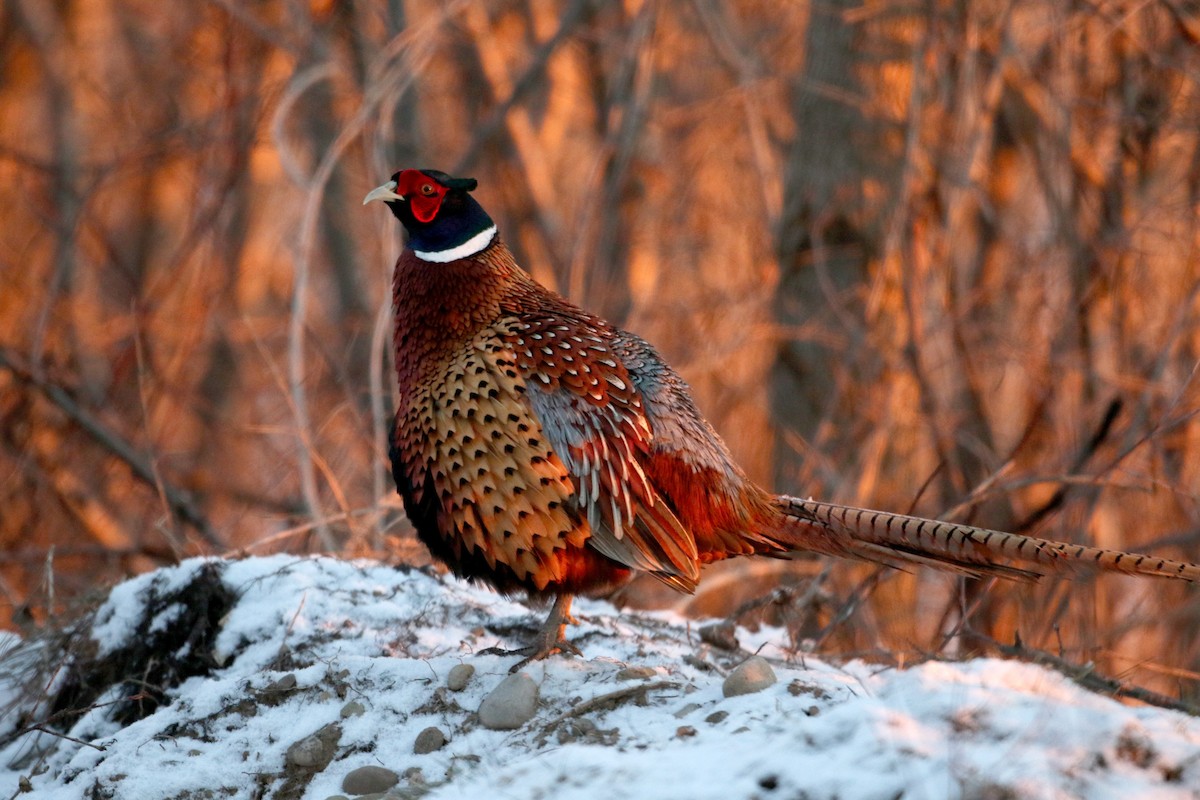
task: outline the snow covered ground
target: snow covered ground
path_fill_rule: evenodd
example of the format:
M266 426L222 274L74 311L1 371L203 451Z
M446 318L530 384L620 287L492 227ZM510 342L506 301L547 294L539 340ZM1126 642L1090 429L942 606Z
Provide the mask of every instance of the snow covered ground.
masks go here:
M1200 798L1200 720L1161 709L1129 707L1082 690L1056 673L1012 661L934 662L900 672L865 663L788 662L773 642L787 642L782 631L737 632L742 646L768 657L778 681L757 692L725 697L724 678L750 653L722 651L700 641L686 621L669 615L623 614L603 603L579 601L573 634L585 657L552 659L525 667L540 696L531 718L509 731L484 726L479 706L506 678L515 657L475 654L488 647L520 645L543 612L447 578L366 563L278 556L231 562L195 560L117 586L81 640L94 639L84 672L59 665L48 691L90 691L92 709L61 729L13 734L56 713L11 680L31 660L60 664L62 655L0 641L0 708L0 798L74 799L327 798L375 789L397 798L807 798L940 798ZM141 685L175 684L157 708L138 691ZM462 663L475 669L461 690L448 688L451 670ZM122 660L136 662L128 683L104 686ZM456 688L470 670L455 670Z

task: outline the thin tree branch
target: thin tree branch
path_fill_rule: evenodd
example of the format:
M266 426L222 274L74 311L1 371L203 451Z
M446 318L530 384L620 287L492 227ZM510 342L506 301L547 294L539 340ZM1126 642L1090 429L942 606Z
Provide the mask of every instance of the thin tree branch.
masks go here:
M195 530L208 545L222 549L226 546L214 532L210 523L186 491L157 478L150 460L119 434L109 428L75 401L65 389L33 373L10 349L0 346L0 365L22 383L36 389L107 450L129 466L135 476L157 492L161 490L171 511Z
M1004 655L1049 668L1062 674L1089 691L1137 700L1150 705L1183 712L1193 716L1200 716L1200 707L1121 680L1102 675L1090 664L1075 664L1047 652L1026 647L1018 637L1012 645L1006 645L979 633L972 632L973 636L992 645Z

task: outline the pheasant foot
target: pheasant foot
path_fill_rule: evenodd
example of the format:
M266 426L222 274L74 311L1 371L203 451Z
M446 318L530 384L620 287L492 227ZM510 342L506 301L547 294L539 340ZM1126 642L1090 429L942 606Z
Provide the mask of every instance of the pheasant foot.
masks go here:
M582 655L581 651L572 643L565 638L565 628L568 623L574 624L578 622L569 612L573 596L569 594L559 594L556 599L546 620L533 642L526 647L510 650L491 648L480 652L480 655L521 655L523 659L510 668L509 673L516 673L530 663L558 654Z

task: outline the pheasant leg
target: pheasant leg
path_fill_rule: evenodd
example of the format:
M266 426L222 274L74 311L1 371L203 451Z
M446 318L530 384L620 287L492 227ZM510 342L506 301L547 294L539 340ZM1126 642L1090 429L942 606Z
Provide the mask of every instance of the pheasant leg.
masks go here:
M559 653L568 652L574 655L582 655L577 647L565 638L565 624L577 622L570 614L570 608L573 598L572 594L558 594L547 618L534 642L528 646L512 652L526 656L509 670L514 674L530 663Z

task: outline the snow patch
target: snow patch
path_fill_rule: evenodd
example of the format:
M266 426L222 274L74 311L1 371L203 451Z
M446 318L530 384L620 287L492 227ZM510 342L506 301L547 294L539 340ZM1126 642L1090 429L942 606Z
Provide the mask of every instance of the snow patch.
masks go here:
M181 681L149 715L122 726L106 710L122 689L114 688L63 732L78 742L35 730L13 737L18 711L38 708L0 679L0 698L16 705L0 722L0 797L12 797L26 780L39 800L114 798L275 797L324 798L341 793L344 776L361 766L384 766L400 776L398 789L440 800L477 797L589 799L616 791L630 798L933 798L993 796L1019 798L1195 798L1200 790L1200 721L1177 712L1124 706L1036 666L1009 661L933 662L902 671L857 661L838 666L812 658L789 663L778 648L764 648L779 681L757 693L725 698L723 676L747 657L701 644L673 615L623 614L602 602L578 601L573 636L586 658L554 658L525 668L541 690L535 717L516 731L490 731L477 722L479 704L507 675L515 657L476 654L486 648L522 645L545 612L451 579L367 562L275 556L220 563L219 578L235 599L212 642L215 668ZM195 560L118 585L98 613L91 633L102 652L120 652L146 626L166 631L182 617L170 603L149 618L146 611L189 584L207 562ZM336 741L329 765L311 771L289 760L289 747L319 732ZM415 754L416 737L433 726L445 736L444 746ZM466 662L476 669L460 692L445 686L451 669ZM742 642L787 642L784 631L737 632ZM12 637L1 637L0 654L12 647Z

